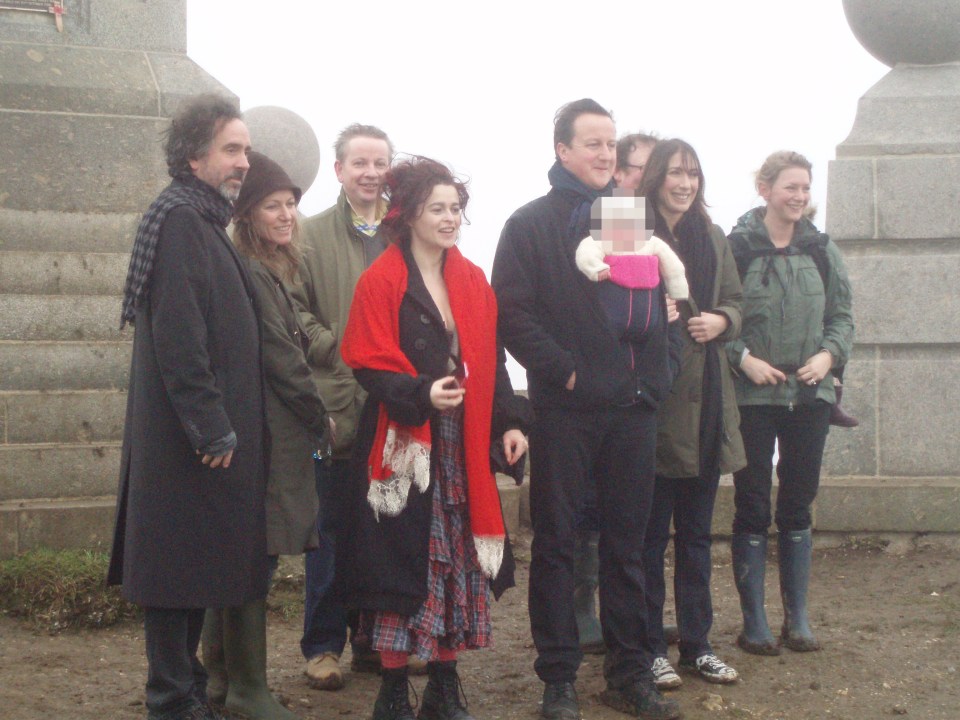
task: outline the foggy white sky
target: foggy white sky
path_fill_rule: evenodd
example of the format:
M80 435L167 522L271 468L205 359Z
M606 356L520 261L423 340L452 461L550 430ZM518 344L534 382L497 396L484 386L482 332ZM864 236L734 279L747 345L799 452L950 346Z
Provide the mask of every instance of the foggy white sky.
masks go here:
M777 149L796 149L814 162L814 199L821 208L817 223L823 228L828 162L853 125L857 101L888 70L859 45L847 26L839 0L690 0L680 3L641 0L573 3L518 0L511 2L319 2L276 0L269 2L188 0L188 55L239 96L244 109L262 105L286 106L309 121L321 145L321 172L300 206L309 216L334 203L339 187L333 173L332 143L339 130L353 122L376 124L389 133L398 151L427 155L445 162L470 181L471 200L460 248L488 271L503 222L513 210L547 190L546 172L552 161L552 114L565 101L590 96L614 112L619 134L641 130L687 139L700 153L713 220L727 231L740 214L758 202L751 177L766 155Z

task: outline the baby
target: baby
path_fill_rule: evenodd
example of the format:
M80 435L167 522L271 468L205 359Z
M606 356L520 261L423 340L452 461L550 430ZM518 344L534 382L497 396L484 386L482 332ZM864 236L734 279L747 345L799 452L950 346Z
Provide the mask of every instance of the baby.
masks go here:
M613 197L599 197L591 206L591 236L581 241L576 252L576 266L590 279L597 282L609 281L623 288L638 289L651 289L657 287L662 277L667 294L675 300L688 300L689 290L682 262L674 251L662 240L653 236L654 212L646 198L636 197L631 190L615 189Z

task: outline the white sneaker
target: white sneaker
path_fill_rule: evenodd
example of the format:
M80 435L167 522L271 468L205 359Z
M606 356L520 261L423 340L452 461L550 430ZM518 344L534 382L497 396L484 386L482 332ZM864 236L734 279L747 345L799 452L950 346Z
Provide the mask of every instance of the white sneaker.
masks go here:
M655 658L652 665L652 671L656 688L662 690L677 688L682 684L682 679L676 672L666 657L659 656Z
M738 672L733 668L729 666L712 653L708 653L697 657L693 662L681 659L680 664L681 668L688 668L697 673L704 679L711 683L724 684L736 682L739 677Z

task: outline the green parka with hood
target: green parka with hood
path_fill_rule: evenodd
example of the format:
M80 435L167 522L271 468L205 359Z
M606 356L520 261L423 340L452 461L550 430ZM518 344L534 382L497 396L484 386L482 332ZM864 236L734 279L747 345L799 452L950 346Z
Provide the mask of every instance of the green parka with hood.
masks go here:
M833 357L835 367L846 364L851 350L854 333L851 286L838 247L805 218L796 224L793 238L789 246L780 250L774 246L763 221L766 209L760 206L744 214L729 235L730 246L741 267L743 286L741 337L727 344L730 366L739 369L744 349L786 373L787 382L775 385L755 385L740 371L735 381L738 404L791 406L816 400L834 403L836 398L831 373L809 394L798 382L795 371L821 350L828 350ZM818 254L823 259L819 268L816 258Z
M697 477L700 473L700 420L703 401L703 386L706 346L694 341L685 327L692 314L707 311L725 315L729 322L728 327L717 339L719 354L723 425L719 450L719 468L722 473L734 472L745 466L746 460L739 428L740 418L731 374L723 348L723 343L739 336L741 321L741 289L734 259L720 227L711 224L708 235L717 259L711 307L697 308L694 299L678 304L683 342L679 374L659 412L657 447L657 475L674 478Z

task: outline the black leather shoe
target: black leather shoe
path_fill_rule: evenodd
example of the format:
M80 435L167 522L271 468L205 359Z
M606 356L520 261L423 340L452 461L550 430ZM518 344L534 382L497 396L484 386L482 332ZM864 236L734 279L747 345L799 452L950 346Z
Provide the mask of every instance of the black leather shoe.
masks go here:
M540 713L541 717L545 720L581 720L579 704L575 688L573 682L554 682L547 683L544 690Z
M608 688L600 694L600 698L603 703L619 711L647 720L674 720L681 717L679 704L673 700L665 699L656 688L652 679L641 679L621 688Z

